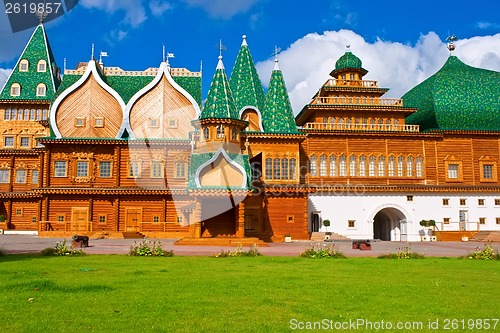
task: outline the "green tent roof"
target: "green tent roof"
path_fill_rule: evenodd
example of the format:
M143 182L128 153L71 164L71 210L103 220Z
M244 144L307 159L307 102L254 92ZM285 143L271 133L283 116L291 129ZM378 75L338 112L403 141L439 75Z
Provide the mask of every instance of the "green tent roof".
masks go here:
M239 119L235 101L234 101L222 60L222 56L219 56L219 61L212 81L210 87L206 101L202 113L201 111L200 119L215 118L226 118Z
M264 106L265 97L263 88L260 80L253 60L244 35L244 40L237 56L235 64L231 73L230 84L238 111L247 106L252 106L262 110Z
M44 27L40 23L33 33L16 65L5 84L3 89L0 93L0 100L52 100L54 94L60 84L59 71L53 56ZM17 82L21 87L19 96L11 96L11 85ZM41 83L45 84L46 88L46 96L37 96L37 86ZM45 60L46 64L46 70L42 72L38 72L38 64L40 60ZM28 64L27 71L21 71L21 61L27 60Z
M262 112L262 120L265 133L266 132L293 133L298 133L294 118L293 113L285 83L282 73L278 66L278 62L276 60L276 65L272 73L267 95L266 95L264 108Z
M435 74L412 89L403 96L404 107L415 107L419 110L406 118L406 124L419 124L422 130L434 129L449 130L500 130L500 73L488 70L472 67L463 63L455 56L450 56L442 68Z

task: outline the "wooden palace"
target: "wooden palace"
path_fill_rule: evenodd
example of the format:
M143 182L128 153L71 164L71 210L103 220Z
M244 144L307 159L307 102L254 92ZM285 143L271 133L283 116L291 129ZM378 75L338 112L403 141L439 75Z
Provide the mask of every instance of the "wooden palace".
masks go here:
M500 199L497 164L500 158L500 73L468 66L452 54L438 72L398 99L383 98L388 89L379 87L377 81L363 80L367 73L360 60L349 49L337 61L329 79L294 119L284 79L277 60L265 94L250 53L245 36L229 79L220 55L204 106L202 102L201 73L169 66L168 58L157 68L131 72L117 67L108 67L94 59L78 64L77 68L60 73L51 50L44 27L41 23L34 32L0 93L0 229L14 233L36 233L40 236L67 236L83 234L99 237L126 237L141 236L175 238L186 244L279 242L288 234L294 239L309 239L314 232L329 232L341 238L362 238L400 241L424 239L430 233L418 221L435 220L434 231L462 236L500 229Z

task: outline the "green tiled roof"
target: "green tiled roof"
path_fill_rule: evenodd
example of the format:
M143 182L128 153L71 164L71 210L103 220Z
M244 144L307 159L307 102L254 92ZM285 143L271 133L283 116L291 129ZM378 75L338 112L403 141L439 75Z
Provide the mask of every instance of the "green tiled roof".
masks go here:
M25 48L15 67L11 73L0 95L0 99L5 100L52 100L54 94L60 83L59 72L46 35L44 27L41 23L35 30ZM11 96L11 87L15 82L21 85L20 96ZM37 96L37 84L44 83L47 87L46 92L46 96ZM41 59L46 61L46 72L38 72L38 63ZM24 72L20 72L20 66L21 60L28 60L28 71Z
M209 152L211 153L195 154L191 155L189 170L189 177L188 188L193 189L199 188L196 185L196 179L195 181L196 172L200 166L210 160L217 152ZM243 167L246 173L247 180L246 189L251 188L251 179L252 181L250 164L249 160L248 155L244 154L227 153L230 159L239 165ZM242 187L231 187L237 189L242 189Z
M282 73L276 62L276 66L272 73L268 90L265 100L265 104L262 113L262 121L265 132L294 133L298 133L294 118L293 113L285 83Z
M201 76L172 76L175 82L178 84L190 94L198 104L201 108L202 102L202 80Z
M442 68L435 74L412 89L403 96L404 107L415 107L419 110L405 119L407 124L418 124L422 130L434 129L449 130L500 130L500 72L496 72L469 66L460 61L456 56L450 56Z
M237 56L235 64L231 73L230 84L234 97L238 111L247 106L252 106L262 110L264 106L264 102L265 98L264 91L247 44L245 38Z
M239 119L235 101L234 101L230 87L222 61L222 56L219 56L219 61L212 81L210 87L206 101L202 113L201 111L200 119L215 118L226 118Z
M331 73L333 74L343 71L347 69L354 69L359 70L365 75L368 71L363 68L362 67L362 61L356 56L348 49L336 62L335 66L335 70Z

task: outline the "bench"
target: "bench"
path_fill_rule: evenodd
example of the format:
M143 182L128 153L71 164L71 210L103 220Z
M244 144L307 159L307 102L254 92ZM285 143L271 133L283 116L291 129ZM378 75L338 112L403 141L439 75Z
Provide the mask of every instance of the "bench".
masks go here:
M352 242L352 247L353 249L366 250L371 250L371 241L369 240L356 240Z

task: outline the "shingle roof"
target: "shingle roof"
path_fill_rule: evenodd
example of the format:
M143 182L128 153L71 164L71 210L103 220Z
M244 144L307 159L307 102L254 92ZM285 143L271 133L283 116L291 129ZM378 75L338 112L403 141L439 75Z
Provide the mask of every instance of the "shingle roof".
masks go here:
M354 69L360 71L365 75L368 71L363 68L362 67L362 61L356 56L348 49L336 62L334 71L332 71L332 76L336 73L346 71L344 70Z
M262 112L262 119L264 130L264 132L295 133L298 132L295 122L291 105L283 76L281 70L279 69L277 59L276 61L276 65L272 73L268 90L265 100L264 108Z
M252 106L262 110L264 106L264 102L265 98L264 91L248 46L246 42L245 35L244 40L237 56L235 64L231 73L230 84L238 111L247 106Z
M42 24L39 24L33 33L16 65L11 73L0 94L0 100L51 100L60 83L59 72L47 38L45 30ZM17 82L21 87L19 96L11 96L11 85ZM37 85L43 82L46 86L46 96L37 96ZM46 70L43 72L38 72L38 63L41 59L46 61ZM28 60L28 67L27 71L20 71L21 64L21 60Z
M442 68L436 73L412 89L403 96L404 106L418 108L417 112L405 118L408 124L419 124L422 130L432 129L453 130L500 130L500 72L477 68L464 64L456 56L451 55Z

